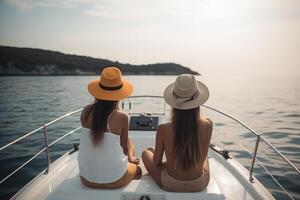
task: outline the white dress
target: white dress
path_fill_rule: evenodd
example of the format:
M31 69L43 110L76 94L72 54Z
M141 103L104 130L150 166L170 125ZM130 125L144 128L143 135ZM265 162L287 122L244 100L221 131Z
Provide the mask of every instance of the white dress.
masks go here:
M91 139L90 130L85 128L86 133L80 133L80 142L78 156L79 170L79 174L87 180L91 182L98 183L110 183L116 181L122 177L125 173L127 169L127 165L128 161L127 156L123 153L123 149L120 145L120 136L115 134L111 133L109 126L107 124L109 132L105 132L102 141L96 146L94 146Z

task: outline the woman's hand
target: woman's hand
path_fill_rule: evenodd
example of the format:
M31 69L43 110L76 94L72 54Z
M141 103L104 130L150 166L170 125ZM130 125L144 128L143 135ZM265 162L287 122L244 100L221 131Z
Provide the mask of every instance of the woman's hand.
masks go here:
M129 162L135 164L139 164L140 162L139 158L134 156L129 156L128 159Z

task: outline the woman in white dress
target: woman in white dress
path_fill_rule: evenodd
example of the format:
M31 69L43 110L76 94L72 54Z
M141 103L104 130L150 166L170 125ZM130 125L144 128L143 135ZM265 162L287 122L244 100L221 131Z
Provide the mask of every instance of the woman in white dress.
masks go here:
M105 188L118 188L126 185L133 179L140 178L141 174L141 170L139 166L139 159L135 155L134 149L133 145L128 137L128 117L125 113L118 111L118 101L131 95L133 88L132 84L122 77L120 70L115 67L106 67L102 73L100 79L91 81L88 85L88 90L91 95L95 97L95 102L84 107L81 116L81 120L82 126L88 130L80 135L80 143L78 157L80 178L83 184L90 187Z

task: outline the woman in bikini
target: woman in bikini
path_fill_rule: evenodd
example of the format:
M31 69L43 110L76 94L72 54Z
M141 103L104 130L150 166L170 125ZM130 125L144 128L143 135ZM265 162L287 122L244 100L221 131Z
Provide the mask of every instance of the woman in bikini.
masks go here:
M130 82L123 78L119 69L115 67L108 67L103 70L100 79L91 81L88 85L88 91L95 99L94 103L86 106L83 110L81 116L81 121L82 125L87 131L80 134L80 144L78 156L80 178L83 184L90 187L103 188L117 188L127 185L132 179L141 177L141 168L137 165L139 161L135 156L134 148L128 136L128 116L124 113L118 111L118 101L131 95L133 88Z
M172 108L171 122L159 126L157 130L155 149L150 147L142 153L142 159L145 166L150 175L159 186L167 191L178 192L193 192L200 191L206 188L209 182L210 177L209 173L208 152L212 131L212 121L207 118L200 118L200 111L199 106L205 103L209 96L209 92L206 86L202 83L196 80L194 76L188 74L184 74L177 77L176 81L170 85L165 89L164 96L165 100ZM163 156L164 152L167 160L163 163Z

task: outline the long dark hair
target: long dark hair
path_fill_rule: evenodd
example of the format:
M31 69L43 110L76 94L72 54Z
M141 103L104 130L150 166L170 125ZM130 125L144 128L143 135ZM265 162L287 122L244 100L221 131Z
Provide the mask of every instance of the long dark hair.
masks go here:
M92 142L94 145L95 146L100 143L104 135L104 133L106 129L109 115L116 109L118 108L118 101L112 101L95 99L95 103L92 106L92 121L90 135L91 133Z
M198 124L200 116L200 109L198 106L197 108L185 110L181 110L173 108L172 113L172 120L173 128L175 133L174 142L174 146L176 157L176 166L180 166L183 169L189 169L197 165L201 157L201 153L199 149L198 130Z

